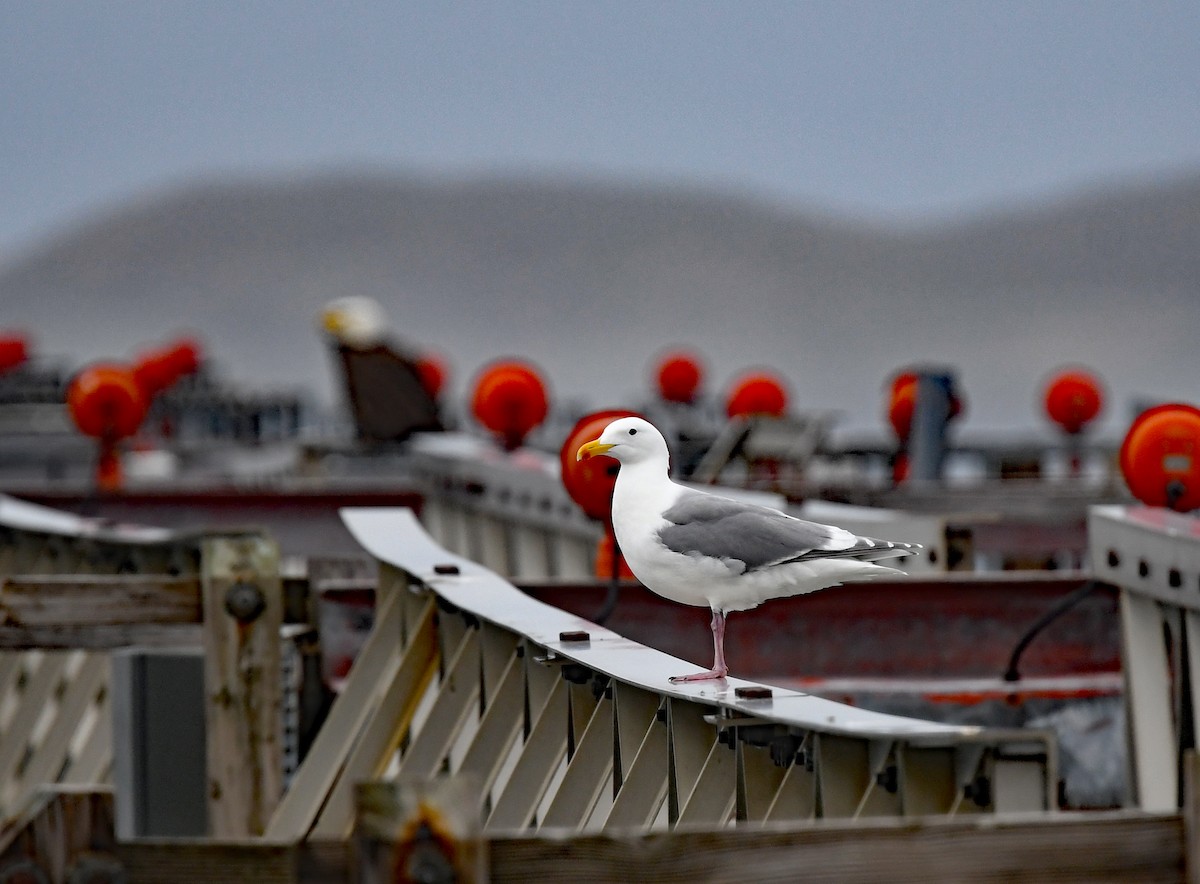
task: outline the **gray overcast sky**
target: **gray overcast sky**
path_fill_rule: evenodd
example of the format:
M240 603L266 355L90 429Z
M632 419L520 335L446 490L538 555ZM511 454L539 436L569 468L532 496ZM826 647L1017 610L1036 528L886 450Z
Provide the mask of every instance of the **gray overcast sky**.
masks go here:
M1200 168L1200 3L1194 2L734 2L391 2L369 3L235 2L9 2L0 6L0 257L87 213L151 190L225 172L280 173L362 165L420 172L572 172L685 182L764 195L796 206L895 220L921 220L1096 184L1109 177L1146 177Z

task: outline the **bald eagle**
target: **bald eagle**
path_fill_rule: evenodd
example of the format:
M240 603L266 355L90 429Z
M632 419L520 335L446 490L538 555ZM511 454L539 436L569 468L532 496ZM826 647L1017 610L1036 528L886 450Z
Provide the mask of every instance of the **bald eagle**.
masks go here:
M387 317L381 305L372 299L360 296L348 296L332 300L321 312L321 326L327 334L340 362L347 396L360 439L369 442L402 441L417 431L434 431L443 429L436 402L420 381L415 358L400 347L391 338Z

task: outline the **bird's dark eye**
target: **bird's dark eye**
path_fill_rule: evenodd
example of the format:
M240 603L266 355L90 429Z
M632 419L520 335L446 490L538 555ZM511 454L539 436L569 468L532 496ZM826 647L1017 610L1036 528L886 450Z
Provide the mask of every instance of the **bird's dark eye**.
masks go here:
M637 431L635 428L631 428L628 430L628 434L632 436L632 435L636 435Z

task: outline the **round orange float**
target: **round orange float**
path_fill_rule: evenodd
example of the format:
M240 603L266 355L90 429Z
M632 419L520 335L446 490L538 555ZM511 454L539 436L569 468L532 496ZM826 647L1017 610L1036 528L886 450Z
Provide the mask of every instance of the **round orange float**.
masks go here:
M743 377L732 388L726 403L726 412L729 417L748 417L755 416L782 417L788 407L788 395L782 382L770 373L757 373Z
M544 420L548 412L548 400L545 385L538 371L529 364L518 361L506 361L493 364L482 371L477 379L472 400L472 413L482 425L500 437L506 449L513 450L520 446L527 434Z
M656 374L660 397L665 401L691 405L695 400L703 379L703 373L700 361L689 353L678 351L667 354L660 360Z
M1104 400L1103 386L1097 378L1085 370L1069 370L1057 374L1047 383L1044 395L1044 403L1046 414L1069 434L1077 434L1102 411Z
M183 376L194 373L198 370L202 359L199 343L189 338L183 338L170 345L142 353L135 361L132 370L134 378L147 397L151 397L175 384Z
M444 387L448 372L445 361L438 356L431 354L426 354L416 359L415 368L419 382L430 398L436 400Z
M80 371L70 382L67 392L68 409L75 426L84 434L101 440L117 440L133 435L141 424L147 413L148 401L143 389L135 379L133 370L128 367L112 363L99 363Z
M0 337L0 374L20 366L28 360L28 340L22 335L6 335Z
M577 422L560 450L561 480L567 493L589 517L607 522L611 519L611 500L619 465L615 458L601 455L577 461L576 453L583 444L599 437L608 424L620 418L638 415L634 412L622 410L604 410L584 416Z
M1121 446L1119 460L1123 476L1133 496L1149 506L1164 506L1185 513L1200 507L1200 410L1188 404L1171 403L1148 409L1134 420Z

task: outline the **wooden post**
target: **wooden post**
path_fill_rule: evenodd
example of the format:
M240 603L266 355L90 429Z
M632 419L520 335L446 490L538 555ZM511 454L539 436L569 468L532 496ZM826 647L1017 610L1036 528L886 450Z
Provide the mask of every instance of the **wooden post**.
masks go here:
M206 538L203 543L202 574L204 621L206 727L207 752L209 831L214 838L231 838L262 835L282 793L282 693L280 631L283 610L278 546L265 536L247 535Z
M1183 795L1183 847L1185 871L1185 881L1189 884L1200 884L1200 755L1194 749L1184 752L1182 758L1184 788Z
M479 783L475 777L462 775L426 780L410 780L405 782L373 781L358 783L356 791L357 820L354 843L357 860L354 880L363 884L444 880L480 884L488 882L488 853L480 832L479 805Z

